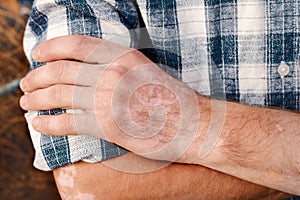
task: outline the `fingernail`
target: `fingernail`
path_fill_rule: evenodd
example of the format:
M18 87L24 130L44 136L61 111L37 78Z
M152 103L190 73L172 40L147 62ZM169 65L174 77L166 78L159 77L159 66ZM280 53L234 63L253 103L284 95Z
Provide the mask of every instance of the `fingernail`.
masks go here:
M33 50L32 55L32 56L34 60L39 60L37 59L41 58L41 49L39 48L37 48Z
M26 95L23 95L21 98L20 102L21 102L22 107L25 107L27 104L27 99L28 99Z
M20 82L20 87L23 92L26 91L27 87L27 80L26 82L25 78L22 78Z

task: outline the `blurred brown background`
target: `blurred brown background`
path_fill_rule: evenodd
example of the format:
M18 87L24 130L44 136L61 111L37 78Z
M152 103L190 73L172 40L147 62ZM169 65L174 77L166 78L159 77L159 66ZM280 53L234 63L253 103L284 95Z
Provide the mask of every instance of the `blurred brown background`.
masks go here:
M4 96L0 96L0 173L0 200L20 200L24 199L33 200L41 200L39 199L51 200L60 199L51 173L42 172L33 168L32 164L34 152L23 114L23 111L19 108L18 101L21 93L18 89ZM28 69L28 63L22 51L22 40L24 28L27 17L17 0L0 0L0 87L5 85L10 82L25 75Z

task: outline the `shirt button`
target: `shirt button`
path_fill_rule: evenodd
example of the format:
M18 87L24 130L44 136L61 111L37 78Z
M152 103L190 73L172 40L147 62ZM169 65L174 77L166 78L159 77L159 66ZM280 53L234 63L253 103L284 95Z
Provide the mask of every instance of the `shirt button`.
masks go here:
M289 74L290 72L290 67L283 61L282 60L278 68L278 73L279 73L281 77L283 77Z

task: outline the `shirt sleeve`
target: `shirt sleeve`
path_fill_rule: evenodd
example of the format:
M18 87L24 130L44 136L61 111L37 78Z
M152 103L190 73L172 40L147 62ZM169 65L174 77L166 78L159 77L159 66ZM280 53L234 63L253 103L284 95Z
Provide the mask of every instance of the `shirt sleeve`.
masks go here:
M36 0L33 5L32 12L28 21L24 36L24 51L31 65L30 71L44 64L34 61L31 56L32 50L40 43L46 40L60 36L78 34L91 36L108 40L125 46L129 46L134 48L137 44L138 32L134 31L139 25L138 12L135 4L132 0L118 1L104 1L100 0L96 1L80 0ZM88 162L99 162L111 158L119 156L127 152L125 149L104 140L88 136L48 136L38 132L33 129L31 123L32 119L39 115L54 115L77 111L72 110L56 109L55 110L39 111L29 111L25 115L35 150L34 166L41 170L47 171L82 160Z

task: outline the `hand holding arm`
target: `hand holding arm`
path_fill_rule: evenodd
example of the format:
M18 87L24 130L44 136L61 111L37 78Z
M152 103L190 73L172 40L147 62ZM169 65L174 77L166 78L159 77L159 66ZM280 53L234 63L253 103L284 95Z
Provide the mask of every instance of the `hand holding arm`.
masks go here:
M235 103L218 101L213 105L226 106L226 116L224 124L214 124L214 128L222 125L220 134L212 148L204 157L200 157L200 150L203 146L206 138L215 133L209 127L212 120L212 113L211 100L195 94L189 87L165 73L138 51L109 43L102 40L80 36L71 36L67 38L58 38L47 42L38 47L33 54L36 60L49 63L47 65L35 70L24 79L21 84L23 91L30 92L20 100L23 108L33 110L48 109L60 107L65 108L82 109L86 113L78 115L66 114L58 116L40 116L33 123L34 128L41 132L52 134L89 134L109 140L134 152L153 159L166 160L203 165L238 177L252 182L295 194L299 194L299 156L296 152L296 147L299 142L299 114L278 110L262 108L255 108ZM157 105L162 105L165 109L165 114L157 111ZM195 110L185 113L190 110L189 101L193 107L196 101ZM177 95L186 97L180 102L176 99ZM85 62L68 61L72 59ZM154 82L142 82L146 79ZM125 110L121 109L128 103Z

